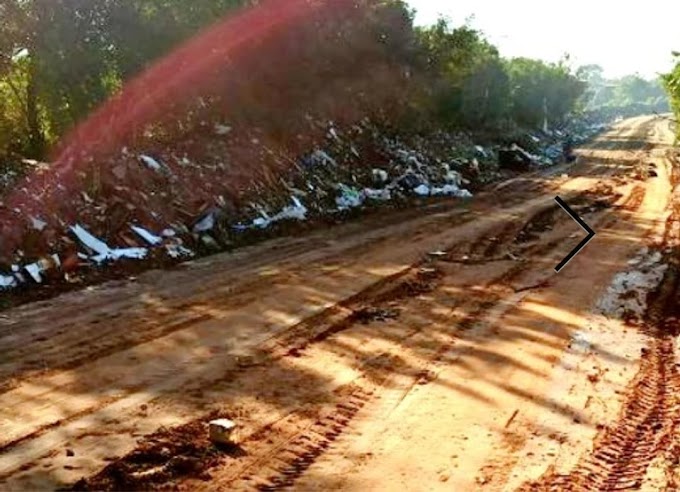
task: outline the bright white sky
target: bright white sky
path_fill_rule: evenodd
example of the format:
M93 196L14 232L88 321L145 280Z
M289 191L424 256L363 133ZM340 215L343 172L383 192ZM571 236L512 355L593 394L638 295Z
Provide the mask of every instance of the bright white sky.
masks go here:
M604 67L606 77L616 77L637 72L646 77L652 77L659 72L667 72L673 66L671 51L680 51L680 0L564 0L559 2L552 0L406 0L417 11L416 24L432 24L441 13L451 19L455 25L464 24L467 18L474 15L472 26L483 31L500 50L502 55L507 57L524 56L557 62L564 53L570 53L574 66L596 63Z

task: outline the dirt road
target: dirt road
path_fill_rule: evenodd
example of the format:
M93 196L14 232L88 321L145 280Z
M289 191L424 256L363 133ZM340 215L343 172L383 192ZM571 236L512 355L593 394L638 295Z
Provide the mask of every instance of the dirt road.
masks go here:
M182 490L587 490L658 489L680 487L680 406L678 283L680 279L680 166L669 146L672 136L665 119L639 118L626 121L581 151L580 162L508 181L468 202L448 201L378 215L303 237L282 239L119 283L110 284L6 312L0 318L0 489L27 490L65 487L122 490L173 487ZM554 266L582 239L582 231L553 201L558 193L598 232L595 240L558 275ZM208 443L205 422L216 417L227 417L239 423L239 447L218 450Z

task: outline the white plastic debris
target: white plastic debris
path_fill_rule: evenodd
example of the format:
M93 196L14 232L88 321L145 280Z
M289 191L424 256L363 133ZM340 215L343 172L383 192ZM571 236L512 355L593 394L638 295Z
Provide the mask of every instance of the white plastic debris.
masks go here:
M42 270L39 264L38 263L34 263L25 266L26 271L28 272L36 283L42 283Z
M271 224L271 220L267 218L261 217L257 217L259 218L254 219L252 223L253 227L261 228L265 228L269 226Z
M219 419L209 422L209 435L210 439L213 443L229 445L234 444L234 432L236 428L236 424L232 421L227 419Z
M163 167L158 161L151 157L147 155L140 155L139 157L140 159L146 166L155 171L160 171L164 168Z
M424 184L420 184L422 185L417 186L413 191L420 196L429 196L431 191L430 187Z
M72 232L76 235L81 242L91 250L97 253L101 254L105 254L109 252L110 248L104 242L100 240L95 237L82 227L79 225L75 225L70 228Z
M15 288L17 285L17 281L15 277L13 276L4 275L0 275L0 289L6 289Z
M389 201L392 197L390 189L377 189L365 188L363 191L364 196L368 199L380 201Z
M585 353L590 349L592 345L587 334L579 331L572 335L570 344L573 350L577 352Z
M196 254L194 252L183 246L178 244L171 244L165 246L168 256L175 259L185 257L192 257Z
M376 168L372 170L372 174L375 181L379 183L385 183L389 180L389 176L386 170Z
M211 230L215 227L216 223L216 215L214 211L210 211L194 225L193 230L194 233L202 233L207 232Z
M101 263L107 261L116 261L124 258L129 259L134 259L139 260L144 259L147 255L149 251L145 248L125 248L123 249L110 249L107 253L94 256L91 259L97 263Z
M308 210L297 197L292 196L293 205L287 206L280 212L274 216L271 220L273 222L284 220L295 220L302 221L306 220Z
M34 263L24 266L25 271L26 270L36 283L42 283L43 279L42 274L50 270L50 269L57 268L61 266L61 262L59 257L56 253L50 256L51 257L44 258Z
M137 226L131 226L131 229L139 236L146 241L149 245L155 246L160 244L164 241L161 237L157 236L145 229L141 227Z
M222 136L226 135L230 133L232 129L231 127L226 125L216 124L214 128L216 134Z
M657 252L650 255L647 249L643 249L636 257L630 270L617 274L606 292L598 302L598 308L603 315L620 318L625 315L629 316L633 315L639 318L643 316L647 308L647 294L659 285L668 267L663 261L662 253Z
M298 197L293 196L291 197L293 204L285 207L278 213L271 218L262 207L255 207L260 211L261 216L253 220L252 227L264 229L277 222L285 220L293 220L304 221L307 217L308 210L300 200ZM248 229L247 225L242 227L238 227L238 229Z
M37 230L38 231L42 231L47 226L47 222L35 217L31 217L31 222L33 229Z
M111 249L108 245L91 234L80 225L75 225L70 228L82 243L97 254L90 258L93 262L100 263L110 260L116 261L123 258L134 259L144 259L148 253L147 248L135 248Z

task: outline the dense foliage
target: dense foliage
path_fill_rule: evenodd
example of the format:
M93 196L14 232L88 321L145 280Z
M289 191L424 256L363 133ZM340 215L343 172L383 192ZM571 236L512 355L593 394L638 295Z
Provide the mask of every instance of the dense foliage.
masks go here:
M598 65L586 65L578 69L576 75L588 85L583 101L585 110L594 110L601 109L605 111L616 109L620 109L623 115L629 114L628 108L637 113L644 112L668 112L668 98L664 91L663 80L659 78L648 80L636 75L630 75L617 79L606 79L603 74L603 69Z
M565 62L552 64L524 58L505 60L480 32L467 25L455 28L444 20L426 28L414 28L412 14L401 0L361 1L361 22L341 22L328 16L319 16L289 35L289 39L272 50L271 58L285 60L285 64L262 60L242 65L243 79L217 85L231 102L229 116L246 115L252 125L269 118L270 113L316 111L334 118L338 103L353 100L353 119L382 108L398 107L410 115L408 121L450 128L493 129L515 124L530 127L558 124L576 107L587 86L591 99L603 99L589 72L574 73ZM8 157L44 158L47 149L79 121L149 65L181 43L234 10L259 2L251 0L34 0L6 0L0 3L0 150L0 162ZM643 87L638 78L623 81L615 96L622 100L649 100L661 97L655 88ZM290 131L292 117L273 122L270 133Z
M665 76L664 79L665 86L670 98L672 110L673 110L676 116L676 120L680 118L680 53L673 53L678 61L673 71ZM679 132L680 134L680 127Z

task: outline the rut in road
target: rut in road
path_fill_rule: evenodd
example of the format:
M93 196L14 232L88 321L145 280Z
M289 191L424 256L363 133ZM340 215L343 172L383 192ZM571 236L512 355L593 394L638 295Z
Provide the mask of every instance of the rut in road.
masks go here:
M263 435L250 437L247 444L248 456L231 462L228 476L223 476L220 485L233 490L280 490L292 486L320 456L333 446L339 436L350 431L354 419L368 401L373 400L385 389L382 380L387 377L380 369L386 364L378 363L390 355L385 353L371 356L362 369L363 377L334 394L332 409L325 404L323 410L304 405L293 412L309 421L309 425L281 425L281 431L264 430ZM271 342L272 357L300 357L312 346L359 325L368 317L385 315L396 300L402 302L436 290L444 273L438 267L452 261L460 251L454 246L440 255L414 263L410 269L356 296L342 306L300 324ZM484 241L463 245L463 251L481 256L492 262L497 253L507 248L521 248L522 256L541 258L563 242L570 229L564 229L558 240L542 241L538 238L525 240L520 231L529 230L541 234L561 223L569 223L568 217L556 214L554 205L550 203L538 209L530 218L516 218L489 246ZM144 444L132 453L109 466L97 475L77 483L75 489L119 489L121 484L131 488L151 488L167 483L167 466L160 466L156 459L139 462L138 457L148 446ZM507 296L508 286L527 270L526 262L511 262L488 279L488 293L461 300L460 306L467 307L468 315L459 322L461 331L468 329L490 309ZM606 196L610 207L619 196L611 190L603 190L596 201L589 196L575 197L579 205L597 212L601 209L602 196ZM438 361L451 346L444 343L429 359L430 363ZM388 365L395 372L406 372L410 369L399 361L398 357ZM422 371L413 375L415 385L429 374L424 366ZM201 472L207 473L221 465L209 461ZM402 341L404 347L411 346L407 336ZM190 449L187 445L174 444L177 449ZM188 476L195 475L197 470L191 470ZM417 330L410 336L417 336ZM485 238L490 232L482 234Z
M663 244L666 252L665 259L668 269L660 285L649 297L648 308L644 322L640 329L650 337L649 345L642 350L641 368L631 384L625 403L617 421L606 429L596 438L592 452L580 461L572 473L565 475L556 474L552 468L537 482L527 484L521 489L528 491L608 491L631 490L640 488L648 468L654 459L665 456L680 427L680 374L676 365L675 343L680 331L680 203L676 200L672 205L674 209L666 224L666 230Z

